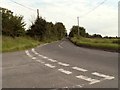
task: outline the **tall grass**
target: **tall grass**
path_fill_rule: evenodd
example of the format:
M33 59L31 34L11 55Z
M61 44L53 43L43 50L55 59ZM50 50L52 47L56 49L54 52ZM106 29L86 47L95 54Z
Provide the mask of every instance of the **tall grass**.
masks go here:
M40 44L42 43L29 37L17 37L15 38L4 36L2 38L2 52L15 51L22 50L34 47Z
M74 43L79 46L88 47L100 49L109 50L114 51L118 51L119 47L120 47L118 43L120 41L117 39L112 39L98 38L90 38L78 37L74 37L70 39L72 40L71 41Z

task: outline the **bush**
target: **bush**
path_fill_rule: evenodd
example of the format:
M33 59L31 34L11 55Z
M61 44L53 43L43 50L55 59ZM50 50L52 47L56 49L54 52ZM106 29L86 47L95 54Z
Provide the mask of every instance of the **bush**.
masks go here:
M16 15L14 16L12 11L9 10L4 8L0 8L0 11L2 11L2 34L7 36L16 37L23 36L25 33L25 27L24 29L25 23L23 21L23 16L18 16Z

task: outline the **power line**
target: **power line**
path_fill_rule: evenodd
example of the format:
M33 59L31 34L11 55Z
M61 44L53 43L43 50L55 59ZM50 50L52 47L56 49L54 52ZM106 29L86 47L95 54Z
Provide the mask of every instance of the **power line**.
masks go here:
M21 6L30 10L37 11L33 9L24 5L12 0L9 0L12 2Z
M108 0L105 0L103 1L98 5L91 10L86 13L85 14L81 16L81 18L86 16L95 10L106 2Z

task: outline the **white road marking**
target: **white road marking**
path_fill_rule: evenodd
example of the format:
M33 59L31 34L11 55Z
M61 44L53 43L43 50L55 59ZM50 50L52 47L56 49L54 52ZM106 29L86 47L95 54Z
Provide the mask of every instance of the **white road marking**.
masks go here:
M44 60L45 59L49 57L43 56Z
M56 62L58 61L51 59L47 59L52 62Z
M43 64L46 63L40 60L36 60L36 61L41 63Z
M55 68L56 67L50 64L44 64L47 66L51 68Z
M32 52L41 57L45 59L48 58L48 57L41 55L40 54L36 52L34 48L32 48Z
M36 61L41 63L41 60L36 60Z
M30 54L28 50L25 51L28 56L32 58L34 56L30 55Z
M115 77L107 75L101 74L97 72L92 73L93 75L105 78L105 79L109 79L110 80L115 78Z
M89 71L87 70L82 68L76 67L72 67L72 69L84 72Z
M78 78L83 80L91 82L88 84L92 84L100 82L100 80L90 78L86 76L80 75L79 76L75 76Z
M66 74L72 74L72 72L62 69L59 69L57 70Z
M26 54L30 53L27 51L29 50L24 51L26 52Z
M75 86L79 87L83 87L84 86L78 85Z
M39 53L36 52L34 48L31 49L34 54L38 55Z
M43 55L39 54L38 55L38 56L43 57Z
M41 55L42 58L46 57L42 55Z
M36 57L32 57L33 60L38 59Z
M57 63L60 65L64 66L68 66L70 65L65 63L59 62Z
M60 45L57 45L61 48L64 48Z
M34 51L35 51L33 47L31 50Z
M88 84L93 84L101 82L100 80L95 80L91 82Z

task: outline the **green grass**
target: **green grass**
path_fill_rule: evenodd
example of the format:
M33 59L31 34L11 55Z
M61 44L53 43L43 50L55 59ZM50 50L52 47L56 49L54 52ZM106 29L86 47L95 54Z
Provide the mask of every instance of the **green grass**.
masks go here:
M42 42L40 42L29 37L17 37L15 38L4 36L2 38L2 50L1 48L2 52L5 52L16 51L28 49L36 46L42 44ZM0 38L1 38L1 37L0 36Z
M117 51L118 51L118 49L120 46L118 45L119 41L118 39L111 39L97 38L90 38L78 37L75 37L71 38L71 41L77 45L80 46L94 48L106 50Z

